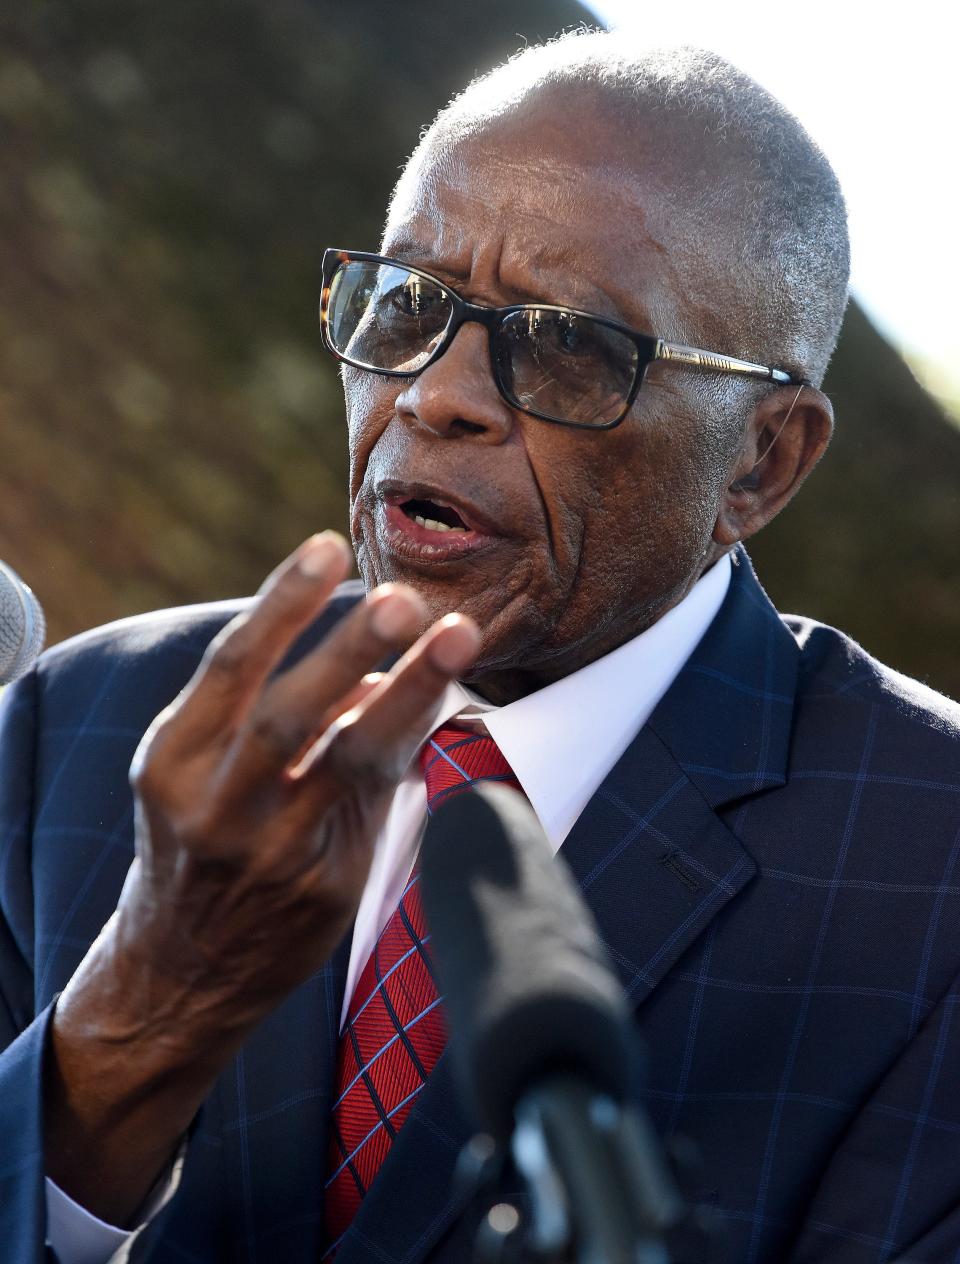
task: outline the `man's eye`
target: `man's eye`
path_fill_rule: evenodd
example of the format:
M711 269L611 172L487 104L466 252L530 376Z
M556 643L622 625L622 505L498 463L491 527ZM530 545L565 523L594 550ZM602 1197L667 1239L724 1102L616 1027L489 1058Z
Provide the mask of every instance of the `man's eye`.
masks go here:
M596 351L596 340L582 325L575 317L568 317L560 320L557 325L555 335L558 347L566 354L577 356L587 355Z
M418 317L435 310L441 297L434 287L426 285L417 280L411 280L394 290L391 297L394 306L404 315Z
M575 353L583 349L583 341L579 329L571 325L566 325L560 327L558 340L560 345L563 350L569 353Z

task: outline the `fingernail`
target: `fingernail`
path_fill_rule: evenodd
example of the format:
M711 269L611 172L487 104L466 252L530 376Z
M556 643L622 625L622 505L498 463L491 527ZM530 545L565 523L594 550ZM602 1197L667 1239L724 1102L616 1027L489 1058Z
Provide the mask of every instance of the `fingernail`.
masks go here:
M430 646L429 652L431 661L438 670L452 674L459 672L473 660L479 647L479 634L473 623L456 614L446 615L440 622L442 627L457 630L455 634L452 630L437 638Z
M298 567L302 574L312 579L325 575L337 557L348 557L350 548L343 537L338 532L326 531L310 538L303 546L298 561Z
M374 593L369 600L371 624L374 631L381 639L391 641L415 631L419 611L412 595L401 590L387 588Z

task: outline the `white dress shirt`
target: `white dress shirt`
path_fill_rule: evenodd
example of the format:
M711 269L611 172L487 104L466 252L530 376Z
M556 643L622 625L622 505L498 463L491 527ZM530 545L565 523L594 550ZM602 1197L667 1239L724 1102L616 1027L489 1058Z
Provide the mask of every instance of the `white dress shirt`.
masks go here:
M496 708L457 682L449 685L424 740L438 726L457 717L476 723L480 718L513 770L555 851L559 849L584 807L663 697L717 614L729 587L732 563L725 556L699 580L687 596L645 632L574 673L506 706ZM413 762L397 789L375 847L371 868L355 921L341 1020L341 1027L357 980L379 936L398 903L413 867L426 813L426 790L417 761ZM122 1264L137 1231L121 1230L101 1222L73 1202L47 1178L47 1239L63 1264ZM144 1223L173 1195L178 1179L178 1169L152 1198Z

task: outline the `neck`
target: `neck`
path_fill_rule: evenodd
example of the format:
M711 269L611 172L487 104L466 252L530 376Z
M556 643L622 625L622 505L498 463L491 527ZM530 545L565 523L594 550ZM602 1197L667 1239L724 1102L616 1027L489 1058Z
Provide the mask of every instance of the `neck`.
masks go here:
M541 689L580 670L644 632L682 599L685 593L653 613L646 611L629 621L627 627L620 623L573 644L568 644L556 650L541 646L536 656L526 656L523 664L493 664L485 666L482 657L471 675L463 682L495 706L504 706Z
M490 703L501 706L514 702L578 671L644 633L687 597L709 567L707 566L653 606L646 604L633 610L627 618L618 620L615 625L595 627L577 641L555 648L546 641L526 650L522 662L485 662L483 654L464 683Z

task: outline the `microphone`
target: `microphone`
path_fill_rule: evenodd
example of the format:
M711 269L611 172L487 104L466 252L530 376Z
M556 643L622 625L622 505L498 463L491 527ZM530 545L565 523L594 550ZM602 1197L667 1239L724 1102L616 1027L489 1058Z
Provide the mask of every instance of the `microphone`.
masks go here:
M420 858L422 901L431 936L431 951L448 1020L455 1073L477 1120L502 1155L508 1148L533 1200L533 1246L543 1253L601 1264L658 1264L666 1260L662 1233L680 1218L681 1204L655 1134L635 1099L640 1056L627 998L610 966L591 916L565 864L555 858L530 804L513 789L484 782L450 799L428 822Z
M28 671L42 650L46 633L44 614L36 596L9 566L0 561L0 687L10 683Z

